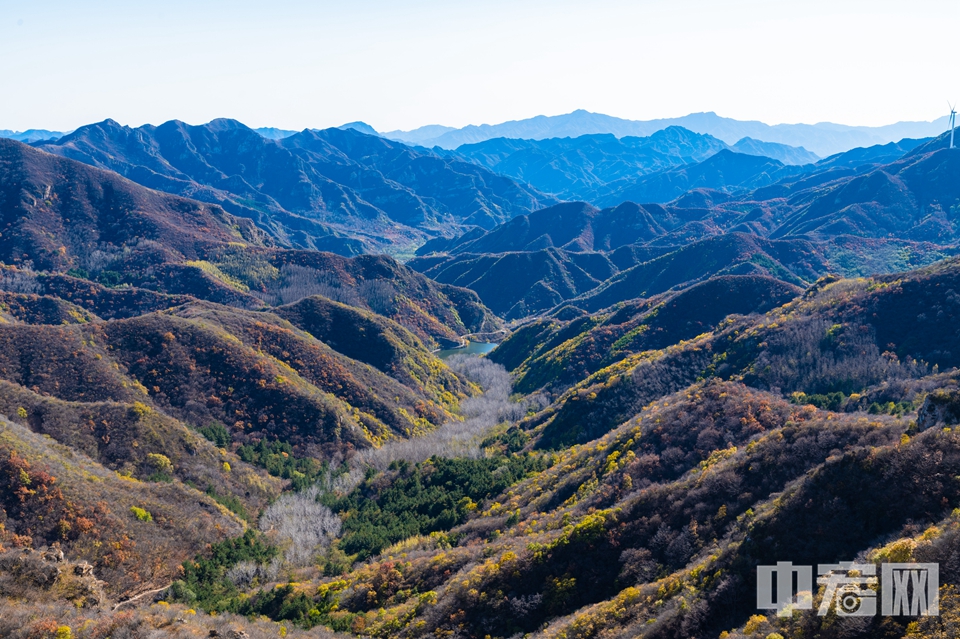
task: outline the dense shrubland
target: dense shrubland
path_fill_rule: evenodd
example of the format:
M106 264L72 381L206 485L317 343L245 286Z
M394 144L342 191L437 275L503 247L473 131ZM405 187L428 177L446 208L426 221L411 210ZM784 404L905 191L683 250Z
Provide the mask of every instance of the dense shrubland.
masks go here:
M960 493L950 478L960 474L956 435L950 429L958 375L941 371L948 344L880 342L886 330L867 313L900 285L894 281L823 281L801 297L765 315L726 319L715 331L656 351L629 352L557 397L553 405L486 420L478 447L493 458L464 453L455 462L419 454L411 465L400 454L390 455L355 488L325 502L345 516L342 536L316 562L328 576L319 579L316 591L294 588L311 599L317 621L330 627L373 636L508 636L521 632L570 637L634 635L665 637L768 636L808 636L812 627L823 636L903 636L928 630L891 621L880 627L819 627L819 619L753 618L753 566L783 560L813 563L879 556L902 535L931 550L910 556L951 562L948 542L926 542L955 527L949 514L960 505ZM541 341L548 352L604 324L587 318L523 328L511 340ZM933 269L913 275L931 288L944 283ZM508 341L502 357L520 363L517 345ZM503 485L489 484L490 471L514 476ZM524 460L543 465L528 470L518 465ZM932 363L922 354L935 352L941 361ZM350 555L369 558L350 567ZM539 447L554 451L530 455Z
M263 616L295 629L313 627L377 637L461 636L672 637L762 636L805 637L937 636L956 614L960 462L957 341L959 267L953 262L899 276L852 280L823 279L804 293L761 278L730 278L591 315L563 314L519 328L491 358L451 358L445 366L426 352L421 338L391 322L388 289L359 285L336 295L364 310L315 297L265 313L195 302L106 322L72 297L69 306L40 301L35 290L7 298L9 324L0 329L0 411L12 416L0 439L3 551L60 544L69 558L88 557L112 599L160 589L130 605L131 617L108 616L118 637L139 618L141 631L169 628L168 610L190 617L175 632L211 627L205 611L279 635ZM810 563L895 556L943 563L945 618L908 626L899 619L856 628L802 614L785 621L753 610L755 565L785 560ZM203 272L262 293L269 278L290 276L306 264L232 264L223 252ZM23 623L39 638L46 602L66 601L61 590L39 588L36 593L38 615ZM74 636L95 636L79 615L62 613ZM54 285L47 280L10 277L9 289ZM104 309L116 289L93 287L89 294Z
M411 440L415 445L387 444L381 456L360 455L334 472L325 466L314 469L312 486L304 473L291 486L302 490L283 495L259 516L260 538L248 532L239 545L216 546L212 559L204 555L184 564L185 578L171 586L168 597L209 610L225 610L291 620L308 626L321 622L344 628L322 601L305 596L302 590L265 589L248 600L241 591L266 586L292 571L309 574L315 565L332 576L347 571L354 562L371 557L392 544L413 537L440 535L462 522L488 500L516 482L547 467L551 461L538 454L481 454L481 441L506 420L517 420L527 408L510 400L510 379L500 366L479 358L459 356L450 361L451 367L485 391L482 395L463 402L464 421L454 420L430 434ZM263 444L238 449L241 458L278 464L274 472L290 468L277 460L276 451L287 464L300 463L288 451ZM230 433L220 424L202 428L204 435L217 443L230 444ZM385 460L388 454L391 460L381 472L375 462ZM464 455L456 459L445 458L443 453Z
M29 606L0 599L0 636L12 639L138 639L145 637L169 637L175 639L204 639L215 636L231 639L275 639L280 636L296 639L323 639L349 636L320 628L304 630L289 622L275 622L262 617L251 617L228 613L210 615L184 604L154 603L146 607L133 608L125 607L115 611L100 609L79 609L63 605L62 601L35 601Z
M750 276L726 276L712 279L675 293L622 303L610 311L565 322L534 323L515 332L491 357L517 373L517 391L528 392L544 387L563 390L595 372L632 354L662 348L711 330L728 315L764 312L783 304L799 294L801 290L770 277ZM517 350L523 354L523 360L516 354Z
M545 469L549 462L540 456L530 454L505 457L446 459L438 456L412 466L408 461L395 461L387 472L376 475L346 496L328 501L332 509L344 518L344 531L338 546L341 550L362 560L379 553L385 548L404 539L448 530L461 523L486 500L497 495L530 473L536 473Z
M5 419L0 425L0 547L35 548L60 543L68 556L89 561L106 584L107 594L116 597L168 584L175 573L177 564L202 550L205 545L241 533L244 527L235 516L200 491L180 483L142 481L107 469L84 455Z
M733 384L712 383L666 398L597 442L556 454L549 469L538 471L466 516L466 522L443 535L415 536L384 551L380 558L320 587L325 597L339 603L339 610L317 608L326 624L388 636L453 631L470 636L505 635L539 629L542 623L625 592L639 583L661 584L672 574L681 574L707 550L726 549L729 535L758 516L754 512L797 479L844 451L898 446L907 424L884 417L879 421L833 416ZM399 499L401 495L419 496L431 483L422 468L398 468L379 485L374 477L365 490L375 489L377 504L396 504L400 513L416 513L416 503ZM680 623L693 635L717 622L706 614L712 604L695 602L701 611L695 621L681 608L663 611L662 636L675 636ZM723 571L740 559L733 545ZM431 475L449 470L439 466L425 469ZM628 594L626 603L637 604L641 595ZM447 484L470 486L467 476L461 479Z
M861 410L900 414L914 410L924 393L905 390L925 378L937 375L940 367L960 365L960 338L950 322L960 316L960 306L953 305L952 287L960 285L956 260L903 275L854 280L823 279L803 295L759 317L730 316L713 331L663 349L618 355L616 360L567 389L550 407L520 424L540 447L551 448L591 439L616 426L648 402L701 378L739 379L752 386L797 399L807 397L824 408ZM902 309L932 305L936 291L944 291L945 297L936 301L938 323L930 332L910 330L917 317ZM542 358L558 357L584 334L577 330L577 336L549 349ZM571 321L567 326L590 326L586 319ZM903 318L898 330L890 322L890 317Z

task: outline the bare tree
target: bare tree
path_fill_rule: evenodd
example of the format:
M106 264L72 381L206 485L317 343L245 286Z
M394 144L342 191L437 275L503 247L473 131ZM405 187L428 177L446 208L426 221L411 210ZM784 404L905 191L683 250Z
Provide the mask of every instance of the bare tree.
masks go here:
M260 519L259 526L261 531L270 535L274 535L281 544L286 545L285 559L294 566L308 566L315 554L339 534L342 520L328 508L317 501L320 494L320 486L314 486L302 492L284 494L273 504L266 509Z
M262 585L276 580L280 572L281 564L281 559L276 557L268 564L258 564L252 561L243 561L237 564L226 573L227 578L238 588L247 588L254 584L255 581Z
M35 273L9 268L0 269L0 290L7 292L24 294L39 293L41 288Z
M501 366L485 358L463 355L455 355L447 360L448 366L480 386L484 391L482 395L464 400L461 404L462 421L450 421L428 434L410 439L391 442L377 449L371 449L358 454L354 463L385 471L393 461L404 460L416 463L428 459L433 456L478 458L483 454L479 444L492 429L499 424L517 421L527 414L529 408L542 408L547 402L542 396L531 396L519 402L511 401L512 382L509 373Z

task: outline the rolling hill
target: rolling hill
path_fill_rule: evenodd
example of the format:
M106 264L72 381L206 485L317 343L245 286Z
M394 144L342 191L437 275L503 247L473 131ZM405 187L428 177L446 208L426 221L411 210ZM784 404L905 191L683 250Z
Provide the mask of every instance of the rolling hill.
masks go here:
M165 590L191 560L217 546L259 557L276 551L262 545L249 526L283 490L304 488L339 471L343 460L359 452L432 432L443 423L459 420L459 403L477 394L477 387L444 365L429 350L442 343L458 343L462 333L496 329L500 324L471 291L437 284L385 256L344 257L334 254L281 248L251 221L233 216L219 206L151 190L113 173L8 140L0 140L0 218L3 222L0 279L0 565L0 597L12 589L73 606L99 606ZM41 556L54 544L80 565L74 581ZM25 572L23 556L35 550L38 563Z

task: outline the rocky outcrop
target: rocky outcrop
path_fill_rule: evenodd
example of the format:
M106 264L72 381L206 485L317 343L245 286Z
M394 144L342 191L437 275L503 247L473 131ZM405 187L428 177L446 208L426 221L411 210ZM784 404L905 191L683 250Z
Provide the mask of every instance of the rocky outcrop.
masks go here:
M938 390L928 395L918 412L917 423L918 429L922 431L940 425L947 426L960 423L960 390Z
M0 553L0 596L21 598L25 597L35 601L48 599L66 601L77 607L93 607L103 605L106 599L102 582L95 577L92 566L84 561L76 562L66 561L61 549L57 545L53 547L36 550L29 548L11 550Z

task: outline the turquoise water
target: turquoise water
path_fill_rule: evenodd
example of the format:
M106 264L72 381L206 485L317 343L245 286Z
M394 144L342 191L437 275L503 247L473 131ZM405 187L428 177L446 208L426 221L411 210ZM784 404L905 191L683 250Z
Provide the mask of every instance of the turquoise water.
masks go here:
M445 359L453 355L462 354L477 354L482 355L491 352L498 344L494 343L474 342L469 342L467 346L462 348L448 349L441 350L434 353L441 359Z

